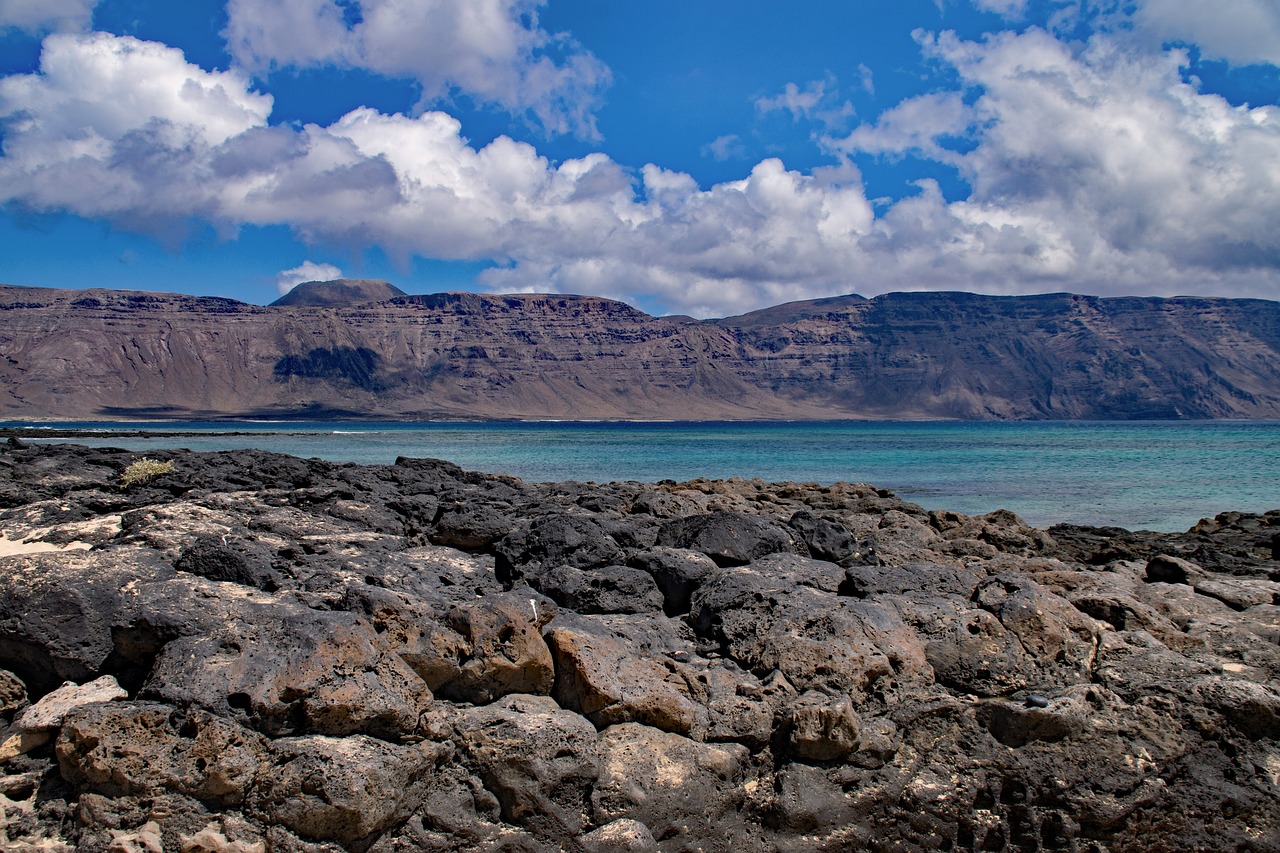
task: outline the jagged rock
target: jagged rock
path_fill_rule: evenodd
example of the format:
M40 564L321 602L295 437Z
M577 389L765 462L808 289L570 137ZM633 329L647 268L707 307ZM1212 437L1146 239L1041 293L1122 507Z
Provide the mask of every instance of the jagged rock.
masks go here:
M688 516L670 521L659 528L658 545L690 549L703 553L721 567L741 566L766 555L781 552L795 552L797 547L789 530L780 524L766 519L734 512L718 512Z
M742 785L747 763L747 749L737 744L700 744L677 735L634 723L625 723L607 728L600 736L600 774L591 795L593 813L601 823L629 819L641 822L659 839L725 839L728 833L722 821L741 807L744 797Z
M582 836L582 845L585 853L645 853L657 849L657 843L649 829L641 822L631 819L620 819L600 827Z
M792 755L801 760L814 761L829 761L843 759L858 748L860 735L860 721L848 696L831 697L811 691L800 696L788 715L789 746Z
M530 579L534 587L567 609L586 614L627 613L641 613L657 611L662 607L663 599L653 578L643 570L619 566L606 566L585 571L565 566L558 566Z
M28 702L26 687L17 676L5 670L0 670L0 715L10 715L25 706Z
M349 614L320 612L296 607L270 605L249 611L257 618L247 624L225 626L210 637L184 636L165 644L142 691L144 695L177 704L194 704L246 724L273 737L307 733L342 735L360 732L395 739L416 729L420 715L433 698L424 683L401 658L383 647L371 626Z
M774 555L747 566L719 570L694 595L690 621L699 634L722 645L736 662L760 676L777 669L798 689L823 689L862 694L876 679L899 672L909 677L925 672L924 647L894 612L868 601L836 597L845 572L838 566L792 555Z
M597 777L597 736L594 727L578 714L562 709L549 697L511 695L487 706L464 711L452 722L461 749L467 761L500 802L502 819L548 839L580 836L587 819L588 796Z
M305 838L336 841L349 845L375 835L404 820L421 806L441 755L433 745L398 746L361 735L339 738L316 735L273 740L271 765L254 787L248 806L252 813L263 819L282 824Z
M818 559L836 563L841 563L858 552L857 543L847 528L840 522L818 516L808 510L803 510L792 515L787 524L794 531L811 556Z
M692 593L716 568L715 562L705 555L693 550L664 547L659 547L633 554L627 564L647 572L653 579L662 596L663 611L669 616L678 616L689 612Z
M80 685L68 683L46 695L23 711L14 722L14 729L25 732L52 731L62 726L65 717L75 709L85 705L108 702L127 698L127 694L113 676L105 675L93 681Z
M57 741L58 759L64 778L83 789L115 797L171 791L229 807L243 803L260 769L269 761L268 740L232 722L201 710L183 710L161 703L118 703L91 705L70 714Z
M220 536L201 536L182 552L175 564L177 569L217 581L225 581L254 587L267 591L279 589L280 576L261 555L250 555L229 544Z
M499 579L506 583L558 566L581 568L599 567L617 563L624 556L615 541L606 533L598 522L584 516L552 515L518 527L494 546L497 559L496 567Z
M527 595L520 590L483 597L473 603L456 605L445 618L448 624L464 641L458 652L458 672L439 686L440 695L481 705L511 693L549 694L555 677L551 653L540 631L555 615L554 606L544 600L539 608L539 597Z
M1155 582L1181 584L1191 584L1208 579L1202 567L1190 561L1174 556L1161 554L1153 557L1147 562L1146 571L1146 579L1150 582Z
M115 650L113 626L128 623L136 604L135 591L140 585L174 576L174 570L153 551L135 546L104 551L73 551L6 557L0 579L0 661L23 680L33 694L42 695L66 681L83 682L98 677Z
M1036 658L1041 668L1048 670L1059 668L1070 671L1072 678L1087 679L1091 674L1101 626L1069 603L1028 578L1002 574L982 582L974 593L974 600L983 608L997 616L1003 626L1017 637L1023 649Z
M545 636L554 656L557 676L554 697L562 707L580 713L600 729L621 722L640 722L661 729L687 735L696 727L706 728L706 713L689 697L689 687L677 664L665 657L638 656L625 645L609 636L608 632L582 619L553 623Z
M1069 527L1043 538L1012 516L929 512L869 486L697 480L678 484L532 484L408 458L389 466L343 466L258 453L171 454L182 481L120 490L119 474L135 455L124 451L0 444L0 520L7 538L94 547L0 557L0 714L17 715L64 680L112 677L135 699L87 703L29 738L57 738L53 747L19 743L0 767L0 846L20 850L139 850L158 842L167 853L302 853L488 850L697 849L735 851L875 849L1236 849L1277 853L1280 630L1269 541L1280 517L1225 513L1181 535ZM714 532L717 517L778 551L730 567L660 534ZM454 547L428 543L447 514L503 519L468 538L459 519Z

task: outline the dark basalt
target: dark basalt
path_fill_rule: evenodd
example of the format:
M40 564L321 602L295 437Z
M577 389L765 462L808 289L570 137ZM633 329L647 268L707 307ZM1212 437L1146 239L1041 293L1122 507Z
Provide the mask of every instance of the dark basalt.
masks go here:
M0 745L0 844L4 849L238 853L265 851L661 850L665 851L1194 850L1280 851L1280 586L1275 549L1280 513L1219 515L1179 535L1064 526L1038 531L1005 511L978 517L927 511L870 486L774 484L740 480L650 484L535 484L465 471L444 461L403 459L390 466L337 465L258 452L149 454L174 464L156 480L123 486L129 451L12 442L0 449Z

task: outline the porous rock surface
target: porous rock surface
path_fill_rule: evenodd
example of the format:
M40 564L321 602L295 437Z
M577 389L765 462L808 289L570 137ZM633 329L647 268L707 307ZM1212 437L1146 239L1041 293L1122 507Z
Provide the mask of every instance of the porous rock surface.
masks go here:
M340 465L257 452L151 454L174 463L170 472L125 488L121 476L133 453L13 442L0 450L0 844L5 850L176 853L266 853L270 851L401 851L1280 850L1280 514L1224 514L1177 535L1075 527L1034 530L1006 511L977 517L927 511L867 485L768 484L758 481L533 484L413 458L385 466Z

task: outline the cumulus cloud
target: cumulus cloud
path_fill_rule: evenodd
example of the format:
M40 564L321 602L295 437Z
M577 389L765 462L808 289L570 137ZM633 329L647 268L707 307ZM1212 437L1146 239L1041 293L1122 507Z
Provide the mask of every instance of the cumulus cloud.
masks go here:
M314 281L333 281L343 277L341 269L329 263L319 264L309 261L304 261L300 266L279 272L276 277L276 282L279 294L283 296L299 284Z
M1280 269L1280 108L1238 108L1183 81L1178 53L1132 54L1106 36L1071 47L1039 29L969 42L948 34L920 38L929 56L952 67L965 89L908 100L830 145L844 158L840 165L803 174L769 158L740 179L703 188L691 176L649 164L636 174L600 153L553 163L528 144L501 137L479 148L464 139L458 120L438 111L409 117L360 108L327 126L270 125L270 97L254 93L241 73L203 71L171 48L107 35L49 37L38 73L0 79L0 201L43 211L64 210L143 230L193 216L232 232L243 224L285 225L315 244L381 248L393 255L493 261L481 281L495 290L573 291L647 300L671 311L709 316L835 293L951 288L1003 293L1052 290L1276 295ZM973 189L966 199L948 201L932 181L876 213L852 159L865 155L931 157L952 165Z
M1138 30L1158 41L1181 41L1198 45L1206 55L1239 64L1265 63L1280 66L1280 5L1272 0L1218 0L1212 3L1194 3L1183 0L1143 0L1135 12L1134 21Z
M329 64L349 68L364 68L386 76L414 79L422 86L422 107L442 101L456 91L516 113L532 115L548 132L596 138L595 112L611 74L606 66L567 35L550 33L540 27L537 14L544 0L240 0L228 0L227 50L242 67L258 73L277 67L305 67Z
M41 33L53 31L84 31L89 28L94 10L100 0L0 0L0 32L6 29L15 29L30 33Z

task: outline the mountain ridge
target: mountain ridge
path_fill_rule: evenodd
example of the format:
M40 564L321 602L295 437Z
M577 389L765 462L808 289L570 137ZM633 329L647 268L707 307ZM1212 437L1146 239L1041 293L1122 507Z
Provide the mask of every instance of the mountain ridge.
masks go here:
M654 317L623 302L593 296L451 292L322 305L258 306L223 298L96 289L64 290L0 285L0 416L12 419L319 417L422 420L433 419L973 419L1280 418L1280 302L1196 297L1102 297L1067 294L992 296L955 292L891 293L869 299L855 294L774 306L734 317L706 320Z

